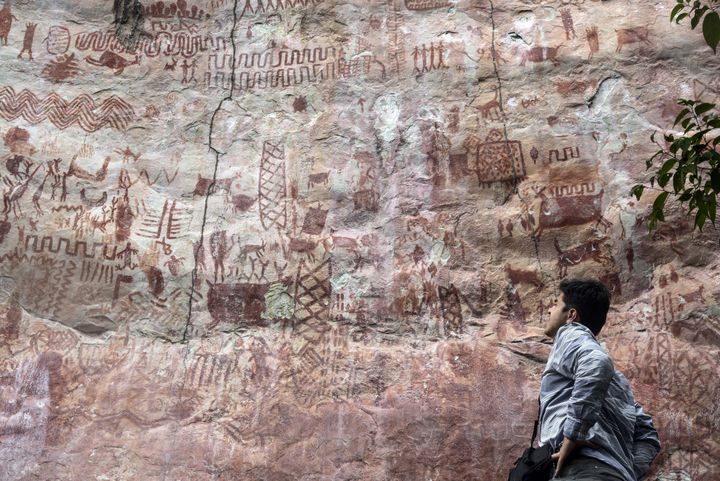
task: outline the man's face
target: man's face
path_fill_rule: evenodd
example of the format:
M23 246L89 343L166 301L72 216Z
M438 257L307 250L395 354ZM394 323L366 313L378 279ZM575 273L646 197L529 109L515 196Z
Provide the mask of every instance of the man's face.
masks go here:
M573 309L566 310L564 299L564 295L560 292L552 301L548 313L548 319L545 326L545 334L553 339L560 327L567 323L577 320L577 311Z

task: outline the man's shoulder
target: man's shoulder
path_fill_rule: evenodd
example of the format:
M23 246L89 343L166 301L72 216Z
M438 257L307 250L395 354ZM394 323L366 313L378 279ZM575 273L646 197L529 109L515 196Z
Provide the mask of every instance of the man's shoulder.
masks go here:
M558 330L555 341L555 344L565 344L579 342L593 344L600 347L600 345L590 329L581 324L573 322L574 323L567 324L563 326Z
M572 323L564 326L558 331L553 348L554 357L565 358L589 354L594 357L606 358L610 361L610 356L606 350L598 341L592 333L589 328L578 323Z

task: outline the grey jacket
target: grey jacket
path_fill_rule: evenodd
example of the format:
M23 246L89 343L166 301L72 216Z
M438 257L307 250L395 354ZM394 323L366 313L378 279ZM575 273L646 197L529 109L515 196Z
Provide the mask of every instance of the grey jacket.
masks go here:
M549 442L556 452L564 437L594 443L598 448L581 447L578 453L594 458L613 466L627 481L637 481L643 478L660 449L658 434L651 419L634 399L629 383L622 373L615 370L611 359L596 340L590 329L578 323L563 325L558 331L542 378L540 394L540 446Z

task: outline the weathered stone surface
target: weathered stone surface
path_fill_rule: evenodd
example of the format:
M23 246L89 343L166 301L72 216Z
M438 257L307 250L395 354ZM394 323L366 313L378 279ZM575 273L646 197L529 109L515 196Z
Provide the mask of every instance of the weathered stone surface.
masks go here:
M557 282L565 276L597 275L614 288L614 304L602 338L661 433L664 448L654 466L651 480L714 480L720 478L720 357L720 284L717 231L711 227L699 234L673 205L670 221L649 235L644 224L652 194L637 202L627 192L644 174L644 160L654 151L649 132L671 128L678 96L720 101L719 66L698 33L666 21L674 2L423 0L196 0L37 3L6 0L0 12L0 182L4 206L0 222L0 479L25 480L501 480L530 437L540 374L550 347L540 329Z

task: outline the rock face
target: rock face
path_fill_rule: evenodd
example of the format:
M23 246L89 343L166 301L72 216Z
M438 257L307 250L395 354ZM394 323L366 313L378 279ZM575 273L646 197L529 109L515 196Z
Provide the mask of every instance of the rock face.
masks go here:
M645 221L653 194L637 202L628 193L645 176L645 160L654 152L650 132L671 128L680 97L720 102L719 64L696 31L667 21L674 2L570 0L495 1L481 0L153 0L27 2L6 0L0 12L0 182L4 206L0 222L0 480L314 480L502 480L530 437L540 376L551 345L541 331L560 278L595 275L613 288L613 307L601 338L660 431L663 445L650 480L720 480L720 279L717 230L692 233L690 221L672 205L668 222L648 234Z

